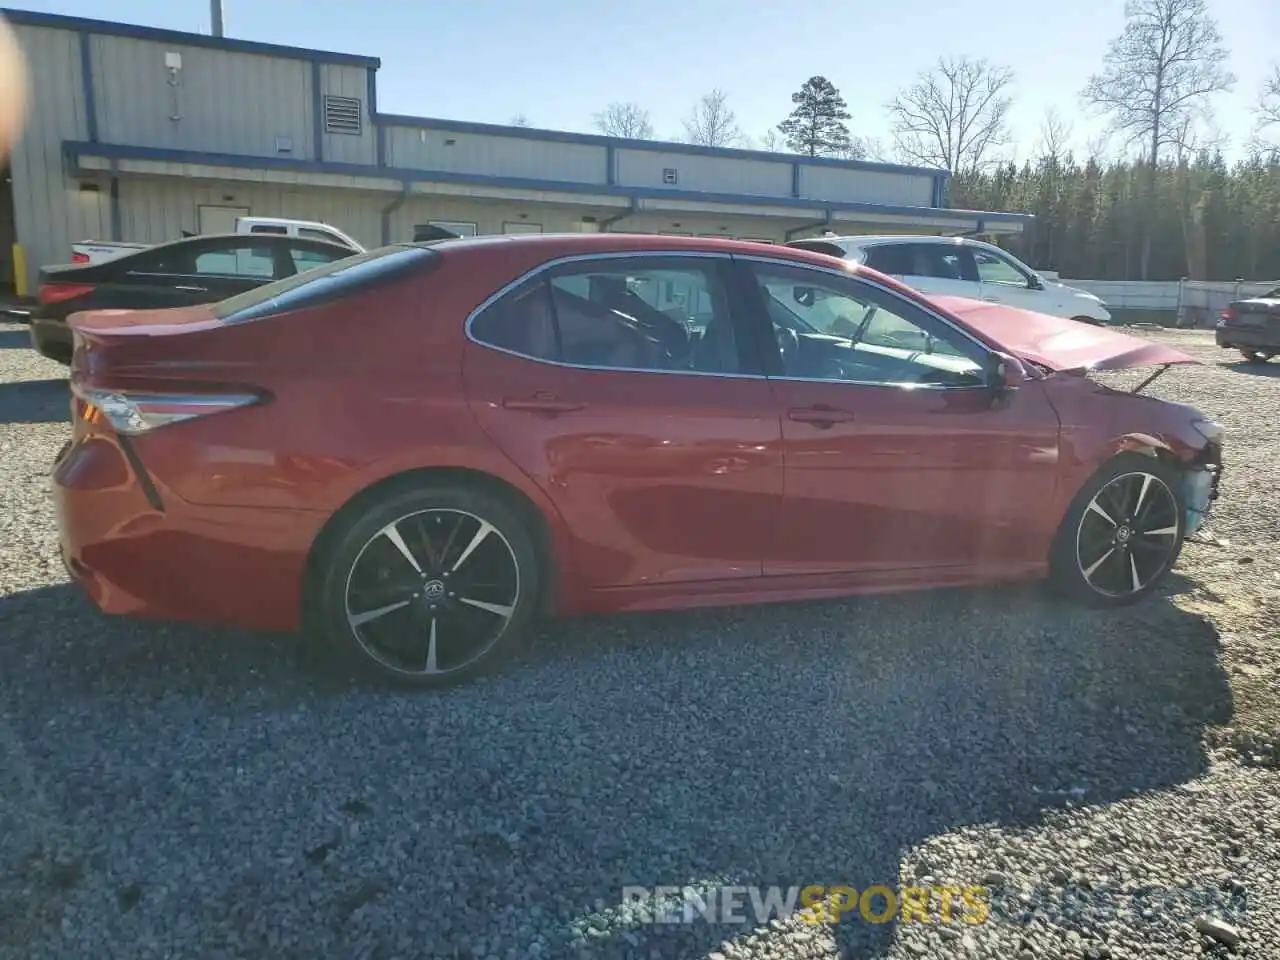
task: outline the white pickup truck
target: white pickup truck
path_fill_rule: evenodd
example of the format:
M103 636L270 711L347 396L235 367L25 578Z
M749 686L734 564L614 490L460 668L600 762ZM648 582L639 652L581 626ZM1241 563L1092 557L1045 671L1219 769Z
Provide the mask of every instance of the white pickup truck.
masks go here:
M234 232L243 234L266 233L322 240L347 246L355 253L364 252L363 246L339 229L325 223L281 218L244 216L236 219ZM148 248L152 244L89 240L72 244L72 264L100 263L122 255Z

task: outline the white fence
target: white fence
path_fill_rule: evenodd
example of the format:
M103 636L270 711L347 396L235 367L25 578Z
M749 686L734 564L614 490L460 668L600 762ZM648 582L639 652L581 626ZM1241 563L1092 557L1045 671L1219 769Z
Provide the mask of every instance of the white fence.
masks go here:
M1280 281L1100 281L1067 278L1059 281L1099 296L1112 311L1152 312L1173 315L1177 326L1212 326L1225 306L1234 300L1260 295L1280 286ZM1059 279L1055 272L1040 271L1048 279Z

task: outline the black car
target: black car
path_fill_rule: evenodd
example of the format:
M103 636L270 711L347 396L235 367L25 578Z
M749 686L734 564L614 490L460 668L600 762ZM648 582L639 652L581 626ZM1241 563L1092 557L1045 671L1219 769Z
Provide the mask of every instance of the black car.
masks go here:
M36 306L30 317L32 345L40 354L63 363L70 363L73 343L66 317L76 312L101 309L161 309L216 302L251 289L352 255L357 252L339 244L288 236L265 234L202 235L163 244L96 264L44 267L40 272Z
M1251 362L1265 362L1280 353L1280 286L1260 296L1234 301L1227 306L1217 323L1215 339L1218 346L1231 349L1238 349L1245 359Z

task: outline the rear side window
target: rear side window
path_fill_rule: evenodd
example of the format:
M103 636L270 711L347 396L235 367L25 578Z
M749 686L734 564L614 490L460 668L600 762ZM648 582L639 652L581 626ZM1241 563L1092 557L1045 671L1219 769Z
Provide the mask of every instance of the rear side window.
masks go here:
M910 245L902 244L874 245L867 250L865 263L869 268L888 275L908 275L914 273Z
M537 277L520 288L504 296L476 316L472 323L472 336L480 342L505 350L537 359L556 360L560 355L554 314L550 298L550 290L545 277Z
M392 245L338 260L265 285L222 301L214 307L215 316L227 323L238 323L315 306L360 292L416 273L438 259L439 253L419 246Z

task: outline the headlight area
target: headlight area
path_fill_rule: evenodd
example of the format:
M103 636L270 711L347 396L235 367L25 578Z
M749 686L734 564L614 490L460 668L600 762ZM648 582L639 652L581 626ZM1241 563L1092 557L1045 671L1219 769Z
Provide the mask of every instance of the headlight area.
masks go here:
M1196 420L1191 425L1206 441L1205 445L1183 473L1183 493L1186 506L1185 536L1192 536L1200 530L1208 516L1213 503L1218 499L1223 468L1223 447L1226 431L1222 424L1209 420Z

